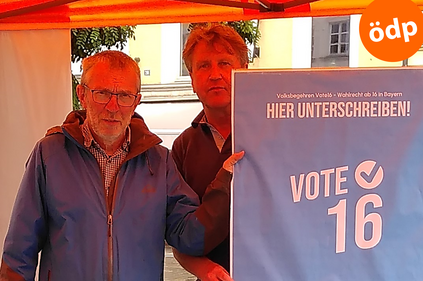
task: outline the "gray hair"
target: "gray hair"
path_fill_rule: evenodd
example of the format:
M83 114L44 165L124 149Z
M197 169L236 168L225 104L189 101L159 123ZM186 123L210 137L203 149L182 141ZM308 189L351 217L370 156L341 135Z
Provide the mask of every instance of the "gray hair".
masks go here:
M134 71L138 79L136 87L139 92L141 88L141 82L140 69L137 63L129 56L124 53L119 51L108 50L96 54L86 58L82 62L82 69L83 71L81 77L81 84L85 84L88 82L90 70L91 70L93 66L100 62L108 62L111 68L124 69L129 69Z

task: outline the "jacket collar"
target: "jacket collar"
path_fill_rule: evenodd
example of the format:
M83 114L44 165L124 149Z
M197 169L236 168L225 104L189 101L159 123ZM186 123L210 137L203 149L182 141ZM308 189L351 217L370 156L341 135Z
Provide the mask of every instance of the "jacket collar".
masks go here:
M131 137L130 135L131 142L129 148L129 153L127 159L132 158L144 152L150 148L162 142L162 140L156 135L151 132L146 125L142 117L139 114L135 113L133 114L130 125L130 129ZM86 118L86 110L80 110L78 111L72 111L66 118L61 128L65 131L80 144L83 146L84 141L83 136L80 125L82 125Z
M194 128L198 127L198 126L205 116L205 113L203 109L195 118L192 122L191 124Z

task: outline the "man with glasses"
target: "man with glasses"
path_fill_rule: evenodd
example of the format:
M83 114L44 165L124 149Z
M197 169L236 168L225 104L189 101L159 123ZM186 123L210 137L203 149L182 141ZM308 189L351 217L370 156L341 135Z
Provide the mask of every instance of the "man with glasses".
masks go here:
M28 161L21 185L17 196L4 246L4 250L0 273L0 280L33 280L38 262L38 253L42 252L39 272L40 280L162 280L165 240L184 254L201 255L211 250L226 237L218 231L228 220L229 209L215 210L210 207L217 203L228 205L229 184L233 166L244 154L234 154L224 165L215 181L208 188L200 206L198 197L181 178L167 149L158 145L162 141L149 131L142 118L133 112L140 101L140 71L138 65L129 56L117 51L106 51L83 60L83 72L77 93L84 110L71 112L63 124L48 131L46 137L37 143Z

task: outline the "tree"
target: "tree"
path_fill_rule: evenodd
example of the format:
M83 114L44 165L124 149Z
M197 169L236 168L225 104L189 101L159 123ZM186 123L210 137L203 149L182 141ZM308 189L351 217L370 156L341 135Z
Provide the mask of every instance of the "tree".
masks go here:
M255 50L259 47L257 45L261 37L261 34L258 25L258 21L253 21L249 20L251 21L240 21L228 22L227 24L235 29L245 41L247 45L252 45ZM256 56L257 58L257 53L249 51L249 53L250 63Z
M258 21L253 21L249 20L251 21L241 21L227 22L227 24L235 29L245 41L246 43L255 46L253 47L257 47L257 45L261 36L260 29L259 31L258 25Z
M84 58L101 51L105 49L111 49L112 47L116 47L121 50L122 50L129 38L134 38L135 26L124 26L120 27L87 28L75 29L71 29L71 62L79 62ZM80 109L81 107L76 94L76 87L79 83L76 77L72 73L72 83L73 105L73 109Z

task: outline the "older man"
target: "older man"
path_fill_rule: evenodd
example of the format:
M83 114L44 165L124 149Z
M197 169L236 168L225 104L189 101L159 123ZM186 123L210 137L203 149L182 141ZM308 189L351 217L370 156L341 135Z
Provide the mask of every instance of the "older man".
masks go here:
M174 247L185 254L200 255L206 253L225 238L218 230L227 218L227 211L211 213L209 205L228 202L228 188L232 166L243 154L234 155L224 166L219 175L206 191L207 200L199 207L197 197L181 178L167 149L158 145L161 141L157 136L149 132L142 118L133 112L140 100L140 71L138 65L128 56L118 51L105 51L84 60L81 82L77 89L77 94L85 110L70 113L62 126L51 129L44 138L37 143L27 163L26 170L16 200L4 246L0 280L33 280L38 261L38 254L41 250L40 280L161 280L163 270L164 238Z
M186 181L200 197L204 203L207 187L218 175L219 168L232 153L231 138L231 70L239 68L248 68L248 49L243 39L231 27L219 24L210 24L208 25L200 25L192 30L187 40L183 54L183 58L191 77L193 89L203 106L203 110L194 120L191 127L186 130L175 140L172 150L172 155L179 170ZM224 280L232 280L229 276L229 239L228 237L207 255L208 258L194 258L174 251L176 257L183 267L195 275L203 281ZM218 210L228 207L217 203L213 209ZM221 229L221 233L229 234L226 230Z

